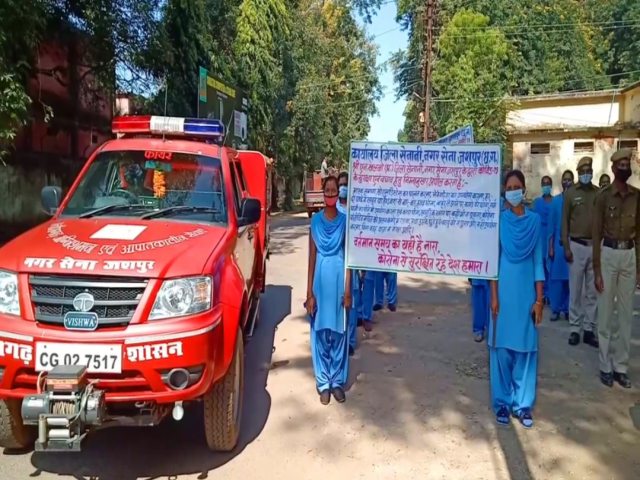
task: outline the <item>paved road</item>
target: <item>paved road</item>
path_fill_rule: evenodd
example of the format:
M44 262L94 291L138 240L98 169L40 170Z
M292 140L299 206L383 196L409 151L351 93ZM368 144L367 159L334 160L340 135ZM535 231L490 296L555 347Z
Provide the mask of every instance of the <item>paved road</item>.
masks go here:
M360 331L360 347L353 361L347 403L322 406L318 401L311 372L307 328L302 307L306 286L306 249L308 221L302 216L276 218L273 233L273 255L268 266L268 288L262 303L260 327L248 346L246 391L241 446L231 455L213 455L205 449L198 410L190 410L180 424L170 420L156 429L115 429L99 432L87 440L83 454L49 455L30 453L0 458L0 479L63 479L121 480L148 479L279 479L324 480L331 478L372 479L547 479L551 478L636 480L640 471L640 432L634 428L629 412L640 399L639 391L606 390L597 383L597 353L588 346L568 347L567 321L543 327L541 338L540 386L535 429L527 432L516 426L498 429L489 410L486 347L471 340L467 288L465 281L403 275L401 280L399 312L378 314L375 330L365 337ZM637 327L632 374L640 385L640 346Z

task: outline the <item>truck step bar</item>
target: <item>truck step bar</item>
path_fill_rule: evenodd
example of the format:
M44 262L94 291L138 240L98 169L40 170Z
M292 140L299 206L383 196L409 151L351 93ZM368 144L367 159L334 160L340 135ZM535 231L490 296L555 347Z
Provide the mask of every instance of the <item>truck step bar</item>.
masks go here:
M259 310L260 302L260 297L258 296L254 298L254 300L250 308L249 315L246 326L246 332L245 338L252 338L257 322Z

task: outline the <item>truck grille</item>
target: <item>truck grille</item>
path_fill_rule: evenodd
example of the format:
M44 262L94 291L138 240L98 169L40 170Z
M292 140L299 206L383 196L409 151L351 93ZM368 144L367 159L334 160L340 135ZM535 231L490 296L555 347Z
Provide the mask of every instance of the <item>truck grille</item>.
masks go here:
M31 296L35 311L35 318L38 322L53 324L63 324L66 313L75 311L73 300L79 293L89 293L94 297L95 303L91 311L98 315L98 327L126 325L130 322L141 299L147 285L147 281L133 280L109 277L80 277L31 275L29 279Z

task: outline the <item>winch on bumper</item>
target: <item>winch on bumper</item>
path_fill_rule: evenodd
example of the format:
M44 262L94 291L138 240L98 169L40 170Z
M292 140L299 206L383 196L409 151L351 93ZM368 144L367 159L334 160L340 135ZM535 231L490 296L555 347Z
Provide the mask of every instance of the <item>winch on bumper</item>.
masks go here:
M70 366L66 365L53 368L44 378L44 391L38 394L25 397L22 404L21 413L24 425L37 426L38 434L35 444L35 451L81 451L81 443L88 430L102 425L107 418L105 396L103 392L94 388L94 384L87 381L86 366Z

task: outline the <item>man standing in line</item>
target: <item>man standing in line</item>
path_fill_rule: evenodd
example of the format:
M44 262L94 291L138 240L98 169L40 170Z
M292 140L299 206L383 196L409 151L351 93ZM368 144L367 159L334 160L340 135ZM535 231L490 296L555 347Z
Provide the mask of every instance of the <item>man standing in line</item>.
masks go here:
M570 306L569 317L571 333L568 343L573 346L580 344L580 332L583 331L583 342L596 348L600 345L595 334L597 299L595 286L592 256L593 240L593 219L595 199L599 189L592 183L593 171L591 157L582 157L578 163L577 169L579 178L579 182L571 187L565 194L562 219L562 238L565 257L569 265L569 274Z
M614 180L612 184L601 191L596 199L593 227L593 260L596 288L600 294L598 301L598 319L600 378L604 385L611 387L615 381L624 388L631 388L631 382L627 373L628 369L633 311L633 300L635 287L640 281L640 190L628 185L627 181L631 175L632 150L618 150L612 157ZM617 298L617 316L614 316L614 303Z

